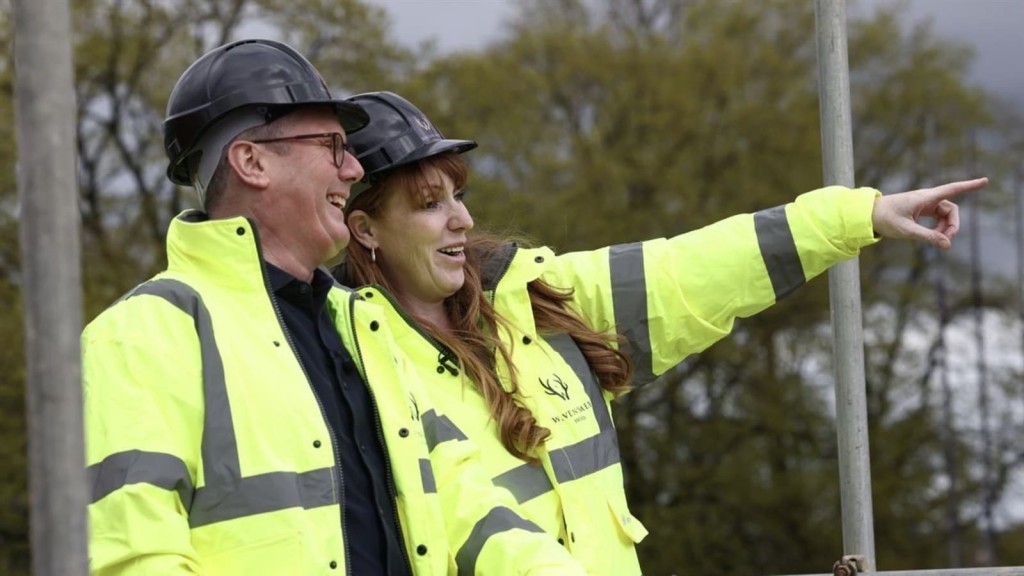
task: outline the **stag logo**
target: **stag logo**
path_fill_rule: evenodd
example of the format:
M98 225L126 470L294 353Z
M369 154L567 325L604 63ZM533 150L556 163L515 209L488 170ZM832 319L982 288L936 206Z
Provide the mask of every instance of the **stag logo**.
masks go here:
M565 401L569 401L568 385L556 374L554 374L554 380L558 387L558 388L551 384L551 381L539 378L538 379L546 394L558 397Z

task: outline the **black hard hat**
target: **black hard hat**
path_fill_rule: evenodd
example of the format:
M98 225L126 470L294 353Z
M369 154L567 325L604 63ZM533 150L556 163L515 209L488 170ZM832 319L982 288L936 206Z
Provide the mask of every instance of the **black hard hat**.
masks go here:
M369 125L349 137L348 141L365 172L364 181L352 187L353 195L366 189L387 171L444 152L452 151L462 153L477 147L477 143L471 140L461 140L445 139L443 135L418 108L402 97L392 92L383 91L359 94L350 97L345 100L359 105L370 115Z
M318 71L297 51L285 44L269 40L241 40L215 48L195 61L181 76L170 95L164 127L165 150L169 159L168 177L177 184L190 185L190 157L203 151L197 146L205 132L232 112L245 109L259 115L257 122L267 123L300 106L315 104L333 105L340 123L347 133L355 132L367 124L368 116L358 105L338 99L334 99Z

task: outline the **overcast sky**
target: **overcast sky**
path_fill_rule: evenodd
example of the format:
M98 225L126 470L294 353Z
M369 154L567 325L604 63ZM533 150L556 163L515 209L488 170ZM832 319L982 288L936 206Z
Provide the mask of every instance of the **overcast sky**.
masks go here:
M932 18L937 34L974 47L977 54L971 77L1000 96L1018 103L1024 109L1024 67L1020 64L1024 56L1024 0L904 0L908 6L907 19L912 22ZM516 0L370 0L391 12L397 34L411 43L433 38L444 51L476 48L501 34L501 23L513 14ZM849 11L870 10L877 6L896 4L898 0L856 0L848 3Z

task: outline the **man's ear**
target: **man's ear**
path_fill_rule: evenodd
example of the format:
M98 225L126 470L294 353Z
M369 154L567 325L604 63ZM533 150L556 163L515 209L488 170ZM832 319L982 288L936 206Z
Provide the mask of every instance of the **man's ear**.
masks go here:
M226 161L239 179L250 187L261 189L269 188L270 180L268 169L268 158L264 149L251 142L237 139L228 146Z
M351 237L367 249L376 249L379 245L375 235L375 224L372 218L365 212L361 210L354 210L346 216L346 222L349 228Z

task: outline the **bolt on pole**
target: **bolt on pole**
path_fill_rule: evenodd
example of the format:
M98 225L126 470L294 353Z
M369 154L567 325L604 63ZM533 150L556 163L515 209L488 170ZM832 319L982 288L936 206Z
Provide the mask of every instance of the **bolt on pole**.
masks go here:
M864 556L866 572L875 571L875 555L864 363L864 351L858 258L836 264L829 272L830 303L833 332L836 384L837 425L844 554ZM815 0L815 11L824 184L853 187L854 183L853 153L846 27L846 0Z
M75 152L76 132L69 7L67 0L17 0L13 1L18 192L21 224L20 238L27 372L26 396L28 429L30 516L30 538L32 553L32 573L36 576L84 576L88 572L86 511L87 495L84 460L81 370L79 339L82 325L79 197L76 179Z

